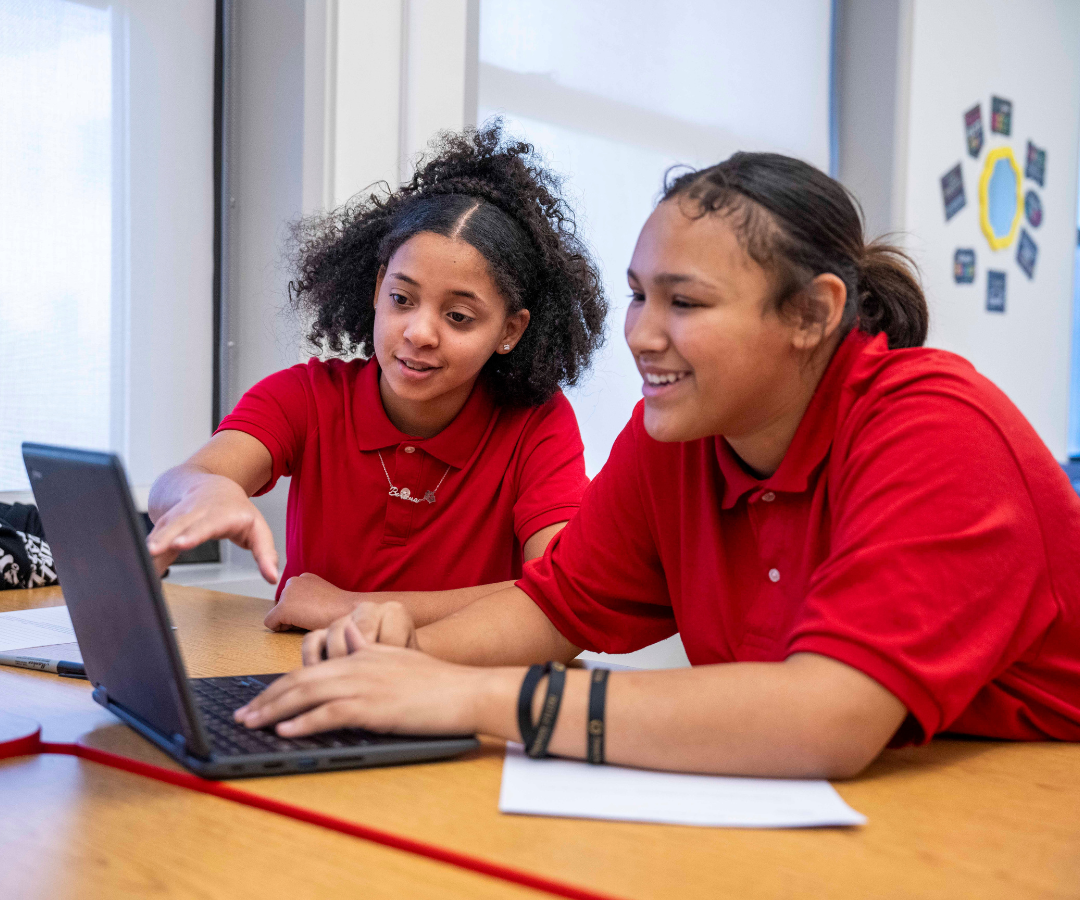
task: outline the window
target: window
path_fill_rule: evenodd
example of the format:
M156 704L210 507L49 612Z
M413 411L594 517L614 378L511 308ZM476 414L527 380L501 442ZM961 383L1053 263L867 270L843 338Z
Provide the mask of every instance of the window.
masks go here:
M543 149L553 167L568 178L568 192L582 232L599 259L612 308L607 346L600 352L588 380L568 393L582 429L589 475L597 473L640 396L640 380L621 334L627 294L625 273L640 228L656 200L666 168L680 162L698 167L718 162L738 149L779 150L829 170L831 6L828 0L717 4L711 0L678 0L659 6L650 0L600 0L587 4L566 0L480 0L479 121L501 113L511 130Z
M0 491L24 490L28 485L18 446L24 438L102 448L111 443L114 418L114 366L122 368L122 350L113 341L113 122L112 93L113 19L111 11L64 0L7 0L0 8L0 210L0 389Z
M138 498L161 471L185 458L209 437L212 411L214 210L213 145L215 2L207 0L162 3L158 0L2 0L0 10L0 323L0 495L27 489L19 445L24 439L116 450L125 460Z

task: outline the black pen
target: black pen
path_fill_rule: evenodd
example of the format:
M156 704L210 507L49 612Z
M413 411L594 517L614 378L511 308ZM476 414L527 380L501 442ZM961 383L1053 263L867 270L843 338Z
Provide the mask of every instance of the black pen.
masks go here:
M56 660L0 653L0 665L7 665L57 674L66 677L87 678L83 663L70 661Z

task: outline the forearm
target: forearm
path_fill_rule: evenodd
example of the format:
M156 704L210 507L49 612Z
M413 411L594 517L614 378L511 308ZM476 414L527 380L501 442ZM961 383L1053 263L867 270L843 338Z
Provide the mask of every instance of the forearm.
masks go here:
M607 762L637 767L677 771L764 777L841 778L855 775L881 751L906 714L901 703L863 675L832 660L793 658L785 663L738 663L661 671L612 672L607 688L605 753ZM524 669L506 667L489 672L477 701L477 730L513 740L520 740L515 709ZM554 755L585 758L589 672L569 669L558 720L548 750ZM534 722L538 716L547 681L543 681L534 698Z
M417 627L422 627L446 618L480 599L513 587L514 581L506 581L497 583L437 591L390 591L362 594L357 594L357 600L370 600L376 602L395 601L403 605L409 613Z
M152 521L157 522L163 514L178 503L187 492L206 479L218 477L204 468L189 461L168 470L158 477L152 485L148 499L148 512Z
M482 597L451 615L418 630L417 639L421 648L429 654L449 661L480 666L499 666L528 664L550 660L570 661L581 650L563 637L536 604L521 589L512 586Z

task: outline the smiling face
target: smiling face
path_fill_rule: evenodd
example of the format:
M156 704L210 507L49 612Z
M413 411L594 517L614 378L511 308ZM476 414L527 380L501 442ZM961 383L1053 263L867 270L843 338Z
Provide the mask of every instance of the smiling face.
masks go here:
M806 330L778 315L771 301L775 289L769 274L744 251L726 215L711 214L694 218L684 213L677 198L660 203L641 230L628 273L632 296L625 323L625 336L643 378L644 424L651 437L663 441L684 441L721 434L753 469L766 472L778 465L820 377L820 371L808 372Z
M376 284L374 336L374 351L381 368L380 393L389 418L401 431L418 436L429 436L443 429L464 405L484 364L495 353L510 352L516 344L530 319L527 309L510 316L483 257L470 243L423 231L403 243L391 257Z

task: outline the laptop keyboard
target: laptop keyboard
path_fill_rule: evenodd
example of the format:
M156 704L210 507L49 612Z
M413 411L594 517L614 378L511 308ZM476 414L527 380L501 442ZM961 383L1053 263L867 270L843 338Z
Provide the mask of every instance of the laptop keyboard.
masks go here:
M357 729L345 729L322 733L303 738L288 739L279 737L270 729L250 730L233 719L234 711L251 700L265 688L263 683L244 676L190 679L189 683L200 711L214 752L221 755L259 754L335 748L348 749L378 744L403 742L402 736L378 734Z

